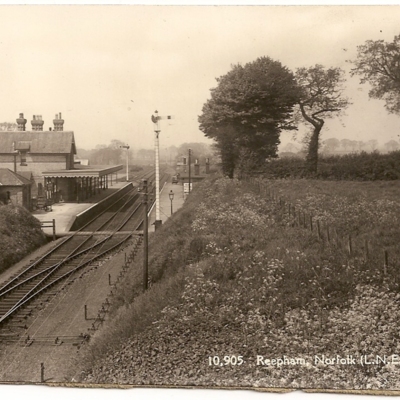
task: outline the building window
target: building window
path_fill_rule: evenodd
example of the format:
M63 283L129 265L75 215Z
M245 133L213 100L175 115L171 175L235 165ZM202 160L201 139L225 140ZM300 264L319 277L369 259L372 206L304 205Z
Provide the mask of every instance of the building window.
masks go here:
M20 151L20 158L21 162L20 165L23 166L27 166L26 153L26 151Z

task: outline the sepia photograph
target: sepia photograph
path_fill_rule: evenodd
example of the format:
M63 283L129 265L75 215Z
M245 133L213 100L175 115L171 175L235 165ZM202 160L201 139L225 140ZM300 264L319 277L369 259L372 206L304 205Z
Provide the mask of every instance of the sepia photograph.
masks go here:
M400 395L400 5L236 5L74 4L22 5L1 4L0 45L1 94L0 125L0 394L4 396L103 398L201 398L212 395L219 399L254 398L331 398L331 394Z

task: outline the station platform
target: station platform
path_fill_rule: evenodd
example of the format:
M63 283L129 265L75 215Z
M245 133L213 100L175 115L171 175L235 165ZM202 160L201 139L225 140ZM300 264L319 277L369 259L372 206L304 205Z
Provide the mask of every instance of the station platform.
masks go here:
M160 194L160 218L163 224L171 215L171 202L169 196L170 191L173 190L174 196L172 203L172 211L175 212L183 206L184 200L183 185L179 184L172 184L170 179L164 186ZM154 232L155 230L156 210L154 205L149 216L149 232Z
M31 214L40 221L50 221L55 218L56 235L62 235L68 232L70 227L76 216L78 214L91 207L95 204L109 196L116 191L131 183L132 182L118 181L107 189L87 200L87 202L77 203L70 203L62 202L52 204L52 211L36 210ZM47 228L43 228L43 232L48 235L52 235L52 228L45 227Z
M56 203L52 205L52 211L37 210L32 213L40 222L55 220L56 231L56 235L62 236L69 232L69 230L76 216L110 195L130 183L125 181L119 181L101 193L94 196L84 203ZM181 208L184 201L183 190L183 186L178 184L174 184L167 182L160 193L160 212L163 223L171 216L171 202L169 198L169 194L171 190L174 192L174 198L172 204L174 212ZM154 232L154 224L156 216L155 204L149 214L149 232ZM43 228L44 233L50 236L52 235L52 227ZM135 187L135 182L132 182Z

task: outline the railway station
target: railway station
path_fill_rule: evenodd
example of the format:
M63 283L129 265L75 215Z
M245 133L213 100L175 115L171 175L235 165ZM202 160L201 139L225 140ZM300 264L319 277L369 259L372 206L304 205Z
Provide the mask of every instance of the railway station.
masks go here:
M74 131L65 131L61 113L56 114L53 120L53 127L49 127L47 131L43 131L44 121L41 115L33 115L31 122L31 130L26 129L27 120L21 112L16 120L19 130L0 132L0 168L21 176L30 177L31 185L29 191L31 198L20 204L29 209L44 208L57 202L83 202L105 190L118 180L118 172L124 167L121 165L93 166L86 166L75 164L76 148Z
M107 189L118 181L118 171L122 169L122 164L115 166L96 166L79 169L62 170L54 171L47 171L43 172L44 182L48 198L52 198L55 203L62 202L83 202L102 191Z
M25 349L29 347L72 345L81 346L99 326L105 317L95 316L94 310L108 311L103 296L126 273L127 253L133 257L141 244L147 241L145 231L153 232L182 206L184 201L184 184L172 184L172 168L155 173L153 164L143 168L135 175L118 174L123 169L123 165L85 165L75 162L76 148L73 131L63 131L62 115L57 113L54 123L54 130L42 131L43 121L41 116L33 116L32 131L25 131L26 121L21 113L17 121L19 130L0 133L0 200L4 197L8 203L26 207L41 224L41 229L47 235L48 243L41 234L42 246L15 264L9 266L0 276L1 291L0 320L3 335L0 341L8 345L22 341ZM34 319L37 306L42 307L46 302L55 307L62 316L72 314L82 317L77 326L70 326L68 317L64 318L55 330L48 325L40 326L33 339L24 327ZM54 296L70 295L64 289L72 281L78 294L73 295L74 308L70 306L70 301L51 303ZM110 254L124 262L108 264L100 271ZM145 178L148 183L145 197L142 182ZM91 297L93 286L99 292ZM40 377L44 382L44 368ZM46 368L50 364L46 358Z
M137 190L136 186L136 182L114 181L112 187L110 186L104 190L82 202L60 202L53 204L50 212L46 212L42 210L33 211L33 215L42 222L47 221L55 220L55 224L56 236L58 237L70 234L76 220L80 220L85 221L90 219L91 214L95 214L100 213L100 210L105 209L108 202L121 196L125 193L131 190ZM160 204L161 218L164 223L175 211L182 207L184 200L183 186L172 184L169 179L162 185L160 195ZM155 208L152 206L149 211L149 232L155 231ZM52 236L52 228L48 226L42 228L46 235ZM80 223L76 223L74 227L79 227ZM150 197L151 201L155 199Z

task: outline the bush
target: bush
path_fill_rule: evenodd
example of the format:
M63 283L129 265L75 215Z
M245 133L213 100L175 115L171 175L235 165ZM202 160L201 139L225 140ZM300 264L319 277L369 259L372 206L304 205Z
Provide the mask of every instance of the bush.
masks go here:
M371 180L396 180L400 178L400 151L396 151L386 154L381 154L375 151L371 153L362 152L354 154L323 156L319 157L318 172L313 177L321 179L342 180L360 180L364 181ZM262 172L263 176L270 179L295 178L302 178L307 176L304 159L296 158L283 158L276 160L271 160L264 168Z
M23 258L32 251L46 242L46 238L41 229L39 221L35 218L23 207L10 205L0 206L0 273Z

